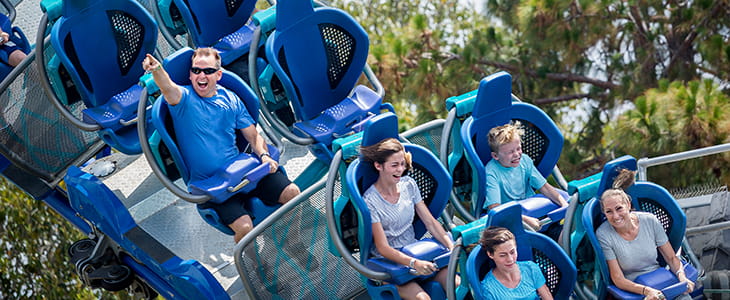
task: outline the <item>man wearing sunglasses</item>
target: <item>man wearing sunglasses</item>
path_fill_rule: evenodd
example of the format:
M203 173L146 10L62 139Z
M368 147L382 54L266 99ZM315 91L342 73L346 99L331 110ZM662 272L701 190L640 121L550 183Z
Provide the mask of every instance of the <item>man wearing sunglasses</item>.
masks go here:
M222 77L220 54L213 48L200 48L194 51L189 77L191 85L180 86L174 83L158 61L148 53L143 63L143 68L152 74L155 81L169 106L181 151L189 168L191 180L204 179L210 176L228 161L239 154L235 139L235 130L240 130L254 152L264 163L268 162L271 168L270 173L259 182L254 190L246 194L239 193L221 204L204 203L203 206L212 207L226 224L235 232L234 239L236 243L253 228L252 218L242 204L250 197L257 197L268 204L286 203L301 192L278 167L278 163L270 157L265 141L258 132L254 123L243 102L232 92L216 84ZM209 157L196 157L195 153L209 153Z

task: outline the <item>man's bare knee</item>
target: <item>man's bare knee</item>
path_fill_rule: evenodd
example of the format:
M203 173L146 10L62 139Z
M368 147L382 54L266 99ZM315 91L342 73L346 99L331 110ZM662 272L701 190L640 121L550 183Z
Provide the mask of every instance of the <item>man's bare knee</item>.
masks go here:
M251 217L248 215L243 215L237 219L232 223L228 225L234 232L234 241L237 243L247 234L253 229L253 225Z
M10 55L8 61L9 64L14 67L18 65L26 58L26 54L23 52L19 50L14 50Z
M298 186L296 184L292 183L286 187L282 192L280 195L279 199L279 203L285 203L289 201L295 197L299 194L300 194L300 190Z

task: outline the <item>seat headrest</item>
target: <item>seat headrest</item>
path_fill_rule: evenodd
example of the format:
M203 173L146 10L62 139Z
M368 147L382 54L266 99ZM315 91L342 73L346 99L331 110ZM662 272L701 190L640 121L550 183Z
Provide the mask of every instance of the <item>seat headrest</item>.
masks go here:
M605 164L602 172L602 176L597 190L596 197L599 198L604 191L611 188L614 180L619 173L620 169L627 169L633 171L637 171L637 162L635 158L629 155L626 155L612 160Z
M391 112L387 112L374 117L367 121L364 127L361 146L369 146L377 143L386 138L392 138L399 139L398 128L398 120L396 115Z
M522 208L519 203L513 201L497 206L489 211L487 218L489 218L488 222L490 226L497 226L504 227L511 231L515 236L517 238L525 233L524 227L522 221Z
M97 0L64 0L62 3L63 16L70 17L81 12L82 11L103 1Z
M276 25L279 32L297 24L301 20L314 13L314 7L311 0L278 0L276 7Z
M184 47L167 56L163 62L165 70L169 75L172 81L179 85L190 85L191 83L189 77L189 71L192 64L192 57L194 50L188 47Z
M478 118L489 115L493 118L500 116L504 119L500 124L507 124L510 120L510 115L500 112L512 106L511 85L511 75L504 70L486 77L480 81L479 87L472 114L474 118Z

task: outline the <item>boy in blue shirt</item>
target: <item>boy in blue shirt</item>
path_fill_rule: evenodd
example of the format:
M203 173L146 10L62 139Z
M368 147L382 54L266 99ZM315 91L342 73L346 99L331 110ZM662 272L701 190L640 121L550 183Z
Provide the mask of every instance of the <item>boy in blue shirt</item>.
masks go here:
M486 187L486 199L483 206L486 211L508 201L522 200L534 196L537 190L557 205L562 206L568 206L567 202L559 193L538 171L530 157L522 152L521 138L524 132L519 121L492 128L488 134L488 142L490 146L492 159L485 166L487 178ZM536 230L540 229L541 225L538 219L523 215L523 221Z

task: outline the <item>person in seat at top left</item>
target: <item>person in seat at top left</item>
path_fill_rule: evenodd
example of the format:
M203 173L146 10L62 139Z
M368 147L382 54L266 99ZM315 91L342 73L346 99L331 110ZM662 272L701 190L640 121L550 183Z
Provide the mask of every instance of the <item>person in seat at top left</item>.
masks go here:
M21 61L25 59L27 55L12 41L10 39L10 33L4 31L0 26L0 61L4 62L12 67L16 67ZM9 24L9 22L8 17L3 14L0 14L0 24ZM9 25L7 26L9 29Z
M232 92L216 84L222 78L221 59L218 51L212 48L199 48L194 51L189 76L192 85L180 86L173 82L158 60L148 53L143 62L143 68L151 73L165 100L169 104L175 130L180 148L185 161L189 164L190 180L204 179L213 175L225 162L239 154L235 139L235 130L240 130L250 145L254 154L260 158L262 163L269 163L271 172L259 182L255 189L248 193L239 193L220 204L209 202L202 204L203 208L213 208L219 215L222 221L234 231L234 240L237 244L245 235L253 229L253 220L243 204L251 197L257 197L267 204L285 203L297 196L300 192L299 187L290 181L267 151L267 146L264 139L258 132L253 120L242 101ZM199 153L208 153L207 157L192 156Z

